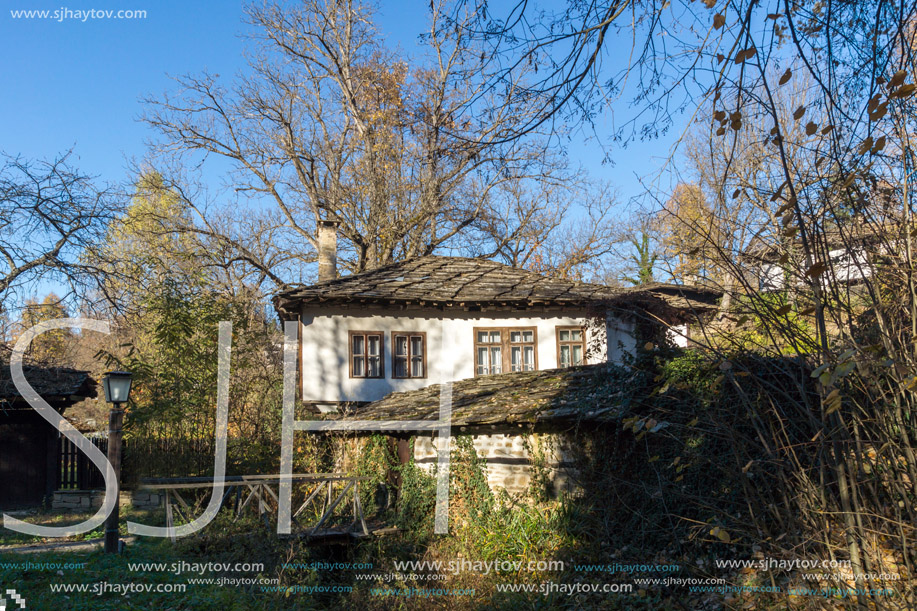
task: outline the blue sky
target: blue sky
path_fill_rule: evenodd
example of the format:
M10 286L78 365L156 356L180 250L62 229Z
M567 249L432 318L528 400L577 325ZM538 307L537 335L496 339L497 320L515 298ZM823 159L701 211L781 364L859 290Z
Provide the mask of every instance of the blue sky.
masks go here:
M6 91L0 98L0 150L30 158L46 158L73 147L81 170L115 183L127 179L128 160L143 158L146 141L155 134L136 119L143 109L139 98L175 88L168 76L207 71L228 76L243 68L245 40L240 37L246 26L241 21L243 3L235 0L189 3L172 0L133 0L89 2L10 0L0 15L0 51L5 59L0 68ZM669 148L665 142L636 143L625 151L610 149L616 166L601 165L602 151L579 135L567 145L571 158L584 166L592 176L616 183L625 199L642 191L635 175L644 175L656 167ZM426 27L427 2L382 2L379 26L391 44L399 44L410 55L416 44L416 37ZM22 9L87 10L145 9L146 19L14 19L9 11ZM599 118L599 130L607 128L608 118Z
M5 90L0 99L0 151L28 159L48 159L73 148L72 164L82 172L99 178L100 182L123 186L133 179L129 168L142 161L155 133L138 119L143 110L141 97L158 95L177 88L170 76L211 72L228 78L246 67L242 0L183 2L175 0L72 0L7 0L0 14L0 78ZM613 183L619 192L615 212L626 216L629 200L645 194L640 178L653 176L666 158L672 138L631 144L627 149L607 148L615 165L603 164L604 151L583 133L564 143L572 163L583 166L591 177ZM395 2L384 0L380 3L377 26L391 46L400 46L408 57L418 52L417 36L427 29L428 2ZM225 184L228 163L212 158L200 173L210 194L218 193ZM73 19L74 11L145 10L144 19ZM66 293L65 287L44 279L25 291L39 298L49 292ZM48 10L53 18L35 19L14 18L10 11ZM627 41L614 41L610 47L611 57L627 55ZM611 123L611 114L596 119L597 131L607 134ZM628 112L624 100L613 108L619 119ZM67 17L54 19L55 10Z
M107 2L103 0L74 4L13 0L4 7L48 9L114 9L137 8L147 10L147 19L68 21L13 19L7 9L0 17L0 49L5 59L0 69L7 93L0 98L0 150L30 158L46 157L73 147L83 171L101 176L104 180L119 181L126 177L127 158L142 158L150 130L136 120L142 108L138 98L173 88L168 75L206 70L231 75L243 65L239 2L189 4L168 0Z

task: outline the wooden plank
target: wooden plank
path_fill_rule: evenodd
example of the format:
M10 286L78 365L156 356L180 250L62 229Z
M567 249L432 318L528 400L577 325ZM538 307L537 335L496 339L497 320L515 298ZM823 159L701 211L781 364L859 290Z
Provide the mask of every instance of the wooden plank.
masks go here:
M371 531L371 534L375 536L385 536L394 535L400 533L402 529L392 526L394 527L386 527L378 529Z
M358 486L354 486L354 501L355 519L358 518L362 528L363 534L367 536L370 534L365 521L362 506L359 495L359 490Z
M292 519L294 519L314 500L322 489L327 483L326 481L322 481L316 488L306 499L297 511L293 515Z
M190 513L190 508L188 504L183 497L179 493L177 488L171 491L173 496L177 499L182 508L183 508Z
M342 500L350 489L355 483L351 481L347 483L344 489L331 505L325 512L316 525L312 530L317 531L322 526L333 511Z
M139 489L154 489L199 488L212 486L215 478L209 477L183 477L181 478L146 478L141 480ZM266 483L275 483L283 476L278 474L267 475L228 476L224 479L224 483L249 483L253 484ZM356 478L340 473L333 473L329 474L294 474L290 476L292 482L302 482L330 480L350 480ZM365 480L369 478L364 477L355 479Z
M238 509L236 515L236 519L238 519L244 509L252 499L255 493L255 487L251 485L246 485L249 489L249 493L246 499Z
M269 486L268 484L263 484L265 491L269 493L273 498L275 502L279 504L279 498Z
M172 511L171 494L169 490L166 490L165 500L166 518L166 527L170 538L173 543L176 541Z
M220 508L224 505L226 501L232 493L235 490L236 486L226 486L220 504Z

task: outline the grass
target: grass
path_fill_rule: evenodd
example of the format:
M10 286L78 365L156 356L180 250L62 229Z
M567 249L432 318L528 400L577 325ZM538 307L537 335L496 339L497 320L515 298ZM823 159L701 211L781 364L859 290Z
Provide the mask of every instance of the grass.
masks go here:
M105 554L101 551L65 551L22 554L0 549L0 585L4 589L14 589L26 600L26 609L44 609L58 611L62 609L87 610L154 609L188 610L217 608L227 611L276 608L278 593L261 591L260 586L253 584L237 585L226 583L190 583L191 579L270 579L271 575L264 573L228 573L202 569L204 564L227 556L213 550L195 550L195 543L199 544L204 536L173 544L170 540L145 538L128 545L122 555ZM101 527L91 532L65 539L46 540L0 529L0 545L28 544L97 539L104 535ZM237 544L242 531L263 526L256 520L241 520L235 529L226 528L226 516L221 516L209 529L225 539L227 545L237 547L244 555L246 546ZM92 513L64 514L40 512L21 519L37 524L59 526L75 524L90 517ZM121 531L125 535L127 519L154 525L163 525L163 511L152 512L127 509L122 512ZM163 567L130 567L135 563L160 563ZM62 586L85 591L53 591ZM140 587L151 591L139 591Z
M43 609L56 611L62 609L85 610L156 609L191 610L220 608L225 610L262 609L270 608L269 600L260 600L257 595L242 588L187 584L188 576L166 571L132 571L128 563L141 562L171 562L181 560L176 554L176 549L168 541L150 542L145 541L129 546L123 555L108 555L100 551L65 553L19 554L0 554L0 581L5 589L12 588L25 598L28 610ZM185 588L184 592L176 591L124 592L120 589L129 584L165 589ZM60 585L86 587L86 592L55 592L51 589ZM48 568L47 564L84 563L82 568ZM4 564L28 562L42 567L25 569Z
M50 539L21 533L4 528L0 528L0 547L14 545L52 543L66 541L82 541L100 538L104 536L104 526L100 526L90 531L67 537ZM13 512L13 516L20 520L39 525L59 527L75 525L93 516L95 512L79 513L73 513L45 510L45 509L27 513L23 512ZM126 521L128 520L158 525L164 524L164 517L161 511L154 512L121 506L121 533L126 535Z

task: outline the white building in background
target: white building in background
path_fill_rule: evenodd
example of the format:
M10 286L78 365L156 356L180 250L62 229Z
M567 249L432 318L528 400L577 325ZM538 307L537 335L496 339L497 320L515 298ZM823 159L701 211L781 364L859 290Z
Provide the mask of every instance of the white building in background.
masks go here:
M827 270L822 276L822 282L835 282L847 285L854 285L859 284L874 276L876 266L874 259L865 248L848 249L844 248L838 248L828 252ZM791 276L789 284L797 288L807 286L810 281L801 272L805 271L802 265L794 265L790 267L796 274L788 274L786 267L778 262L764 260L758 266L755 272L759 290L765 292L782 291L787 289L787 275Z
M319 284L286 290L273 298L281 318L298 321L301 401L320 411L333 411L337 406L370 403L395 392L419 389L432 384L487 375L558 368L622 360L637 347L639 310L655 302L670 314L694 315L709 309L719 295L692 287L659 284L629 290L554 278L487 260L455 257L425 256L336 279L334 225L324 224L319 232ZM671 321L679 324L684 321L673 315Z
M746 277L750 285L762 292L771 292L808 287L813 280L807 274L809 264L820 264L825 270L817 276L823 287L838 285L844 287L856 287L874 277L881 268L892 269L903 264L905 245L901 237L902 227L900 220L890 216L880 223L859 219L850 220L841 228L822 229L810 236L810 247L813 252L811 263L806 263L802 242L798 237L794 244L781 246L762 238L755 238L741 257L746 264Z

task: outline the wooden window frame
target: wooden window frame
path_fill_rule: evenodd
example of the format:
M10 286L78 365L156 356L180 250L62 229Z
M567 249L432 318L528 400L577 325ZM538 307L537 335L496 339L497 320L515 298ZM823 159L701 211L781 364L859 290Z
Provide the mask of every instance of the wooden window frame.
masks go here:
M426 332L414 331L391 331L391 352L392 364L391 369L392 375L392 379L427 379L427 355L428 349ZM408 375L402 376L397 376L395 362L396 356L396 336L408 336L408 349L406 369ZM417 376L411 375L412 354L410 337L417 336L421 337L422 345L422 375Z
M559 325L555 327L556 347L556 360L558 368L564 368L561 359L561 345L571 345L580 344L582 347L582 361L581 365L585 365L587 360L586 355L586 327L577 325ZM581 340L577 342L573 340L567 340L562 342L560 338L560 332L566 330L570 331L577 330L581 331ZM572 350L571 352L571 360L572 358ZM571 364L570 366L576 366Z
M479 347L483 347L490 348L496 346L500 346L501 350L501 373L505 373L506 353L506 343L508 336L503 328L495 327L473 327L473 353L474 377L489 375L495 375L491 371L484 373L479 373L480 364L478 360L478 351ZM493 332L495 331L500 333L500 340L499 344L493 343L482 343L478 342L478 334L482 332Z
M385 333L381 331L364 331L352 330L348 332L348 351L349 377L353 379L385 379L384 359L385 349L384 343ZM378 336L380 344L379 349L379 374L375 376L366 375L358 376L354 375L354 369L353 338L356 336L364 336L364 349L368 351L368 336ZM367 360L370 355L368 353L361 356L364 360L364 370L368 372Z
M511 327L473 327L473 344L474 376L496 375L492 373L479 373L478 347L490 347L499 345L501 349L501 373L521 373L512 371L511 352L512 346L517 345L526 346L531 345L533 349L533 371L538 371L538 331L537 326L515 326ZM500 343L478 343L478 332L495 332L500 332ZM533 342L511 342L509 333L531 331L533 336Z

